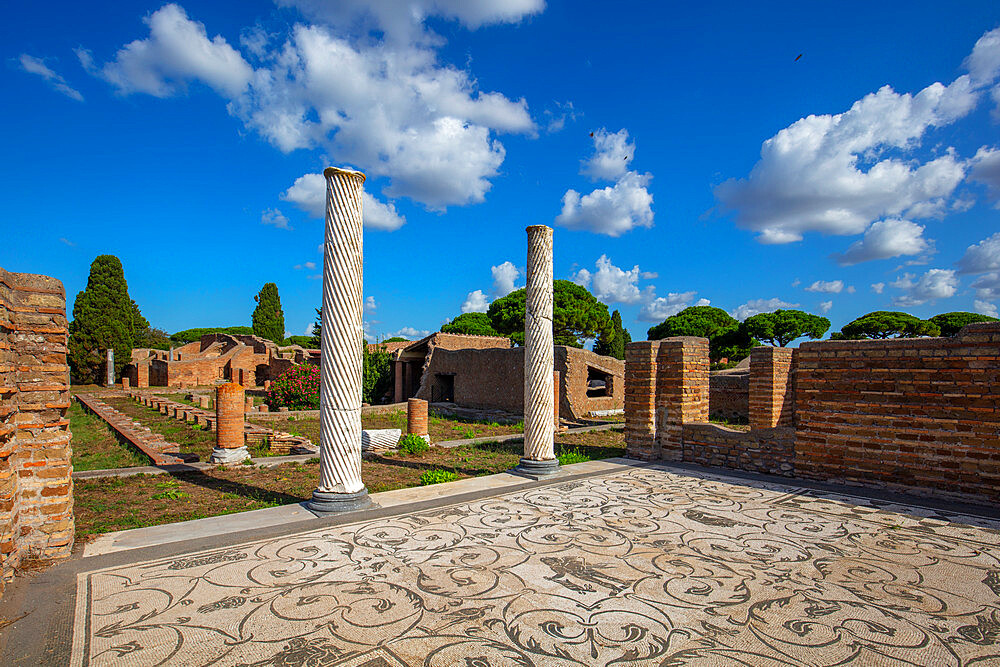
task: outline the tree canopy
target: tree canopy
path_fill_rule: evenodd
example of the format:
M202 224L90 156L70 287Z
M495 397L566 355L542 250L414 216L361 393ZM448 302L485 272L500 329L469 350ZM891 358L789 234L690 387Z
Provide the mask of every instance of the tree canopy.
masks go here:
M607 306L596 299L587 289L568 280L554 280L553 327L554 344L582 348L584 339L594 338L611 328L611 320ZM492 302L487 314L495 331L520 345L524 343L526 289L522 288Z
M445 333L463 334L489 336L501 336L493 327L486 313L476 312L462 313L449 323L445 324L441 327L441 331Z
M832 339L850 340L857 339L869 339L906 338L928 336L937 336L941 334L941 329L937 324L900 311L875 311L855 319L843 327L841 331L831 335Z
M927 320L939 327L941 336L954 336L965 326L969 324L983 322L993 322L1000 321L996 318L976 313L966 312L959 311L939 314Z
M813 339L821 338L830 327L831 323L827 318L797 310L779 309L773 312L757 314L746 319L741 326L748 335L761 341L782 347L803 336Z
M616 310L612 313L610 331L606 334L599 334L594 346L594 351L598 354L609 356L619 359L624 360L625 356L625 346L631 342L631 337L629 332L623 327L620 311Z
M255 297L257 305L252 315L252 327L254 335L270 340L281 345L285 337L285 331L284 318L277 287L275 283L266 283Z
M402 337L398 336L394 336L389 338L382 342L386 343L401 342L410 342L409 339Z
M709 306L691 306L667 318L662 323L648 329L648 341L678 336L694 336L708 338L710 342L710 357L713 362L723 358L738 360L748 356L750 349L755 343L744 331L737 320L720 308Z
M150 329L150 325L141 314L137 305L129 296L121 260L112 255L103 255L96 257L91 266L86 289L77 295L73 309L73 321L69 324L68 361L74 383L99 384L105 380L106 349L114 349L114 377L119 378L123 367L131 362L131 353L136 341L141 340Z

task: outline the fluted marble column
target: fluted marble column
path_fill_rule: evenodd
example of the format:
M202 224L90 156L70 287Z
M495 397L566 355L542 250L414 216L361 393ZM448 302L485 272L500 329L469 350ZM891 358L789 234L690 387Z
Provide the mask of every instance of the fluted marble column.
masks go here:
M524 456L515 470L526 474L547 475L558 471L558 462L554 453L554 404L553 387L554 361L552 317L553 313L553 229L547 226L535 225L526 228L528 237L524 369Z
M324 171L327 187L321 334L320 441L320 482L307 506L316 513L352 511L372 505L361 478L361 418L363 315L362 280L362 193L365 175L359 172L330 167Z

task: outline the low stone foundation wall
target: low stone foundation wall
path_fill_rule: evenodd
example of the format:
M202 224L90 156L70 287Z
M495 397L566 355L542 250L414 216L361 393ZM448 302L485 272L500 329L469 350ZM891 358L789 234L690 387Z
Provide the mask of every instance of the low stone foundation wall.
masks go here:
M786 476L794 476L795 440L794 428L781 427L751 431L736 431L712 424L684 424L683 429L683 461L691 463L715 467L721 467L758 473Z

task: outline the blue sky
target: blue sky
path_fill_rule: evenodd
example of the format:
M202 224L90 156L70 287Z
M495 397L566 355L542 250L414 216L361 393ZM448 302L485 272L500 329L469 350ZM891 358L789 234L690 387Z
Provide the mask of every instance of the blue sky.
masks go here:
M4 50L0 123L3 144L0 267L51 275L64 281L71 306L96 254L116 254L124 264L132 296L153 325L164 329L249 324L254 295L265 281L278 283L289 335L306 333L320 299L322 167L339 164L366 171L365 289L370 336L417 335L524 284L525 225L555 226L555 276L582 283L623 317L634 338L684 306L708 302L740 317L790 305L829 316L835 329L862 313L897 308L925 317L956 309L996 314L1000 296L1000 6L996 2L768 3L764 10L741 3L617 3L498 0L280 0L276 3L18 3L0 28Z

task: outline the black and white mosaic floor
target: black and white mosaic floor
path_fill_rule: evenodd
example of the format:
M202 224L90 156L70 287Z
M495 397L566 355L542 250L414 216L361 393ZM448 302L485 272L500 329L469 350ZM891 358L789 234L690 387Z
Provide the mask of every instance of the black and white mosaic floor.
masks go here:
M436 666L575 665L835 665L844 664L985 665L1000 662L1000 525L987 519L771 484L675 473L655 468L634 469L438 509L82 574L79 579L72 663L79 665L111 664Z

